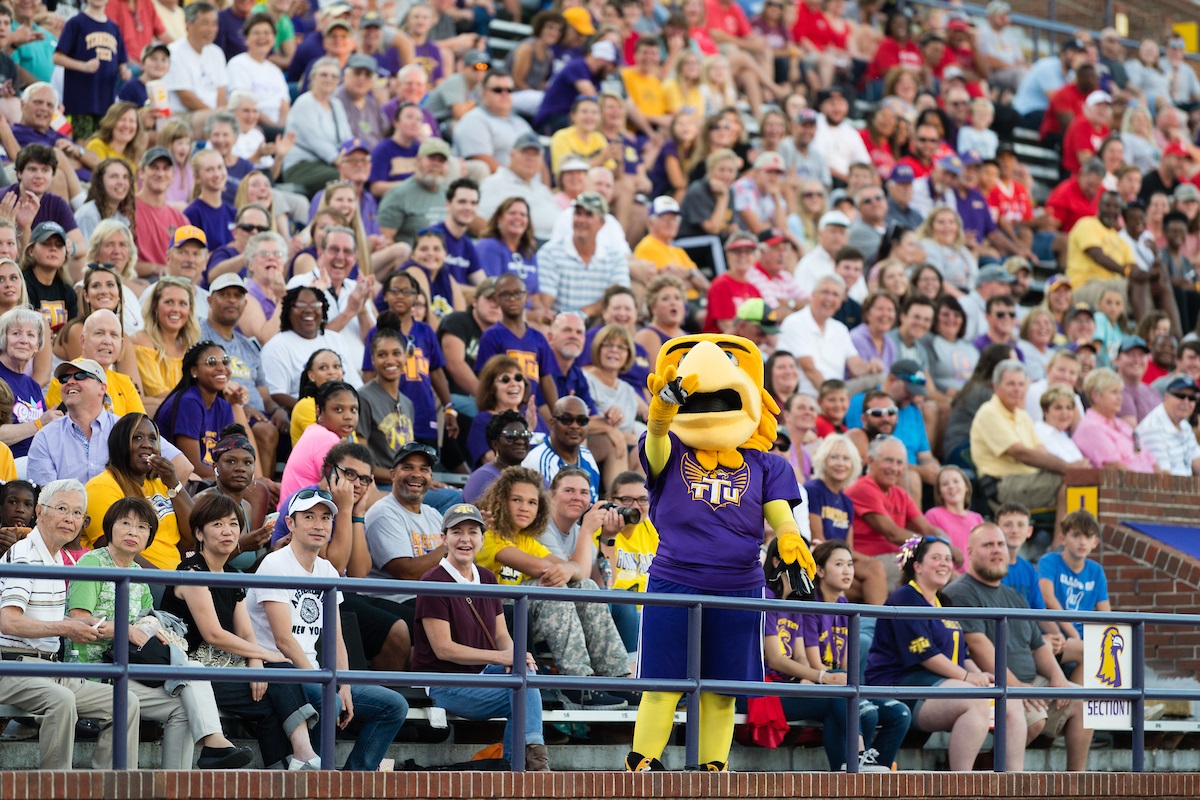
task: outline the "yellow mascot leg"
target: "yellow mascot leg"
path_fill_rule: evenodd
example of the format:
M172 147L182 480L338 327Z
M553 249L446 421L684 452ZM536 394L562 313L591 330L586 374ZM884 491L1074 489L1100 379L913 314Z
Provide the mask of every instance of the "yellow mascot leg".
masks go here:
M734 729L735 711L735 697L702 692L700 696L700 715L701 723L698 756L702 766L712 771L724 771L728 762Z
M633 743L634 752L630 753L626 761L626 768L630 771L655 771L664 769L660 759L672 732L675 711L682 696L682 693L658 692L643 692L636 719Z

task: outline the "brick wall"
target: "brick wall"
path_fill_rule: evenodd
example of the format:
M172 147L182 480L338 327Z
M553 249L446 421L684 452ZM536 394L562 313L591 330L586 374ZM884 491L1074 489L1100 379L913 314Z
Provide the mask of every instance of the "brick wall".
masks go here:
M1094 470L1072 472L1067 479L1068 485L1098 487L1102 544L1093 556L1105 568L1113 609L1200 614L1200 561L1120 524L1124 521L1142 521L1163 525L1196 526L1200 536L1200 508L1196 500L1200 493L1200 479ZM1195 676L1200 670L1200 630L1172 627L1148 626L1146 640L1147 663L1162 674L1169 676Z

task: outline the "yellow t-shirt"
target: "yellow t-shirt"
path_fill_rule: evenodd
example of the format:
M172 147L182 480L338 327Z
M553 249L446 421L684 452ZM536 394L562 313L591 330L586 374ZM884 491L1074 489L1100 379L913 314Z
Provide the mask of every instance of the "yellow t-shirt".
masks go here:
M143 401L130 377L110 369L106 371L107 381L108 400L112 411L119 417L134 412L146 413ZM53 378L46 392L46 408L56 408L61 402L61 383L57 378Z
M18 476L13 455L11 450L7 445L0 442L0 481L6 483L18 479Z
M138 368L146 395L153 397L165 394L176 387L182 376L182 358L175 358L167 357L165 366L159 359L159 351L154 348L136 344L135 349Z
M1004 453L1015 444L1029 448L1039 447L1041 443L1036 433L1032 419L1024 409L1019 407L1011 414L997 397L993 397L978 408L970 429L970 439L971 455L978 473L996 478L1037 473L1037 468L1020 462Z
M1135 257L1129 245L1122 239L1118 230L1107 228L1095 216L1081 218L1072 229L1068 236L1068 248L1066 274L1073 287L1077 290L1088 282L1094 280L1107 280L1124 277L1101 267L1085 252L1094 247L1100 247L1103 252L1119 264L1125 265L1135 263Z
M551 163L552 171L556 176L563 160L572 155L578 156L589 161L603 151L607 146L607 141L603 134L595 130L584 139L574 125L555 132L551 138Z
M668 114L668 108L666 94L661 80L655 75L643 75L639 73L632 67L625 67L621 72L628 97L642 113L648 116L663 116Z
M121 160L130 166L136 177L137 171L137 165L122 154L117 152L113 148L96 137L92 137L85 145L85 149L95 154L102 161L109 158L116 158Z
M683 90L675 79L670 79L663 84L663 91L668 113L674 115L686 109L699 120L702 120L705 106L703 96L698 85L688 90Z
M613 558L610 562L614 575L613 590L646 592L649 568L657 551L659 536L652 522L648 519L644 519L627 532L623 530L615 538ZM599 547L600 531L595 534L595 544Z
M483 546L476 557L476 564L495 572L499 585L517 585L534 579L514 568L500 564L495 557L499 552L509 547L514 547L523 552L536 557L545 558L551 555L550 551L536 539L525 534L520 534L515 542L505 539L489 530L485 534Z
M660 270L670 266L679 267L685 269L697 269L696 264L683 249L664 242L650 235L646 235L637 245L633 252L633 257L651 262ZM700 293L694 288L688 285L687 292L687 299L697 299Z
M174 570L182 560L178 548L180 537L177 518L171 501L167 496L168 488L160 479L146 480L143 486L143 495L155 510L159 520L159 527L153 541L142 553L143 557L158 568L164 570ZM113 503L125 496L112 473L106 469L88 482L85 487L88 501L87 510L90 520L80 540L85 547L94 548L96 542L103 534L102 524L105 513Z
M315 399L311 397L306 397L298 400L292 411L290 425L290 436L294 448L305 430L316 421Z

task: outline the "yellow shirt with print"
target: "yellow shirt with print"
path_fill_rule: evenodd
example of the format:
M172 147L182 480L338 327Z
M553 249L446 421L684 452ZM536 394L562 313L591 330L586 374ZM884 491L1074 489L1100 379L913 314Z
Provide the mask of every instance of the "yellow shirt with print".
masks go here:
M533 578L512 567L500 564L496 557L499 552L509 547L514 547L529 555L540 558L545 558L551 555L550 551L536 539L525 534L519 534L514 541L502 537L488 529L485 533L483 545L475 560L477 565L488 569L495 573L499 584L511 586L533 581Z
M142 489L142 495L153 507L159 519L159 526L152 543L142 552L142 556L156 567L163 570L175 570L182 559L178 547L180 536L177 518L171 501L167 496L168 488L159 478L145 480ZM97 541L103 534L102 524L104 516L110 506L125 495L112 473L107 469L86 483L88 524L82 533L81 542L86 548L94 549Z
M1076 290L1093 280L1107 280L1124 277L1102 267L1085 252L1097 246L1106 255L1120 265L1135 264L1135 256L1127 243L1122 239L1118 230L1106 227L1096 216L1081 218L1072 229L1068 236L1068 248L1066 274L1071 284Z
M652 522L645 518L636 525L625 529L616 536L610 563L613 573L613 590L646 592L649 568L656 554L659 541L659 536ZM596 544L599 548L600 531L595 534Z
M581 136L578 130L574 125L557 131L552 135L550 144L552 172L557 176L559 168L564 160L572 155L580 157L588 161L600 154L608 145L607 139L599 131L594 131L585 137Z
M641 112L649 117L668 115L667 99L661 80L653 74L641 74L633 67L626 67L620 71L628 97Z

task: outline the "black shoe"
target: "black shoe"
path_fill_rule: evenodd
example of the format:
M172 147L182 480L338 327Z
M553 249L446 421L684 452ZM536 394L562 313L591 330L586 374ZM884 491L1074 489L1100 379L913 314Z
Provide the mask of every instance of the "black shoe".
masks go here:
M628 707L629 703L624 699L605 692L589 690L567 690L561 692L563 699L564 708L579 710L620 710Z
M627 771L632 772L642 772L665 771L665 767L659 759L646 757L637 752L631 751L627 756L625 760L625 766Z
M639 706L642 695L642 691L613 691L606 693L616 698L625 700L630 708Z
M249 765L253 759L253 751L247 747L212 748L204 746L198 761L198 769L237 769Z
M718 772L727 772L727 763L723 762L712 761L701 764L686 765L683 771Z

